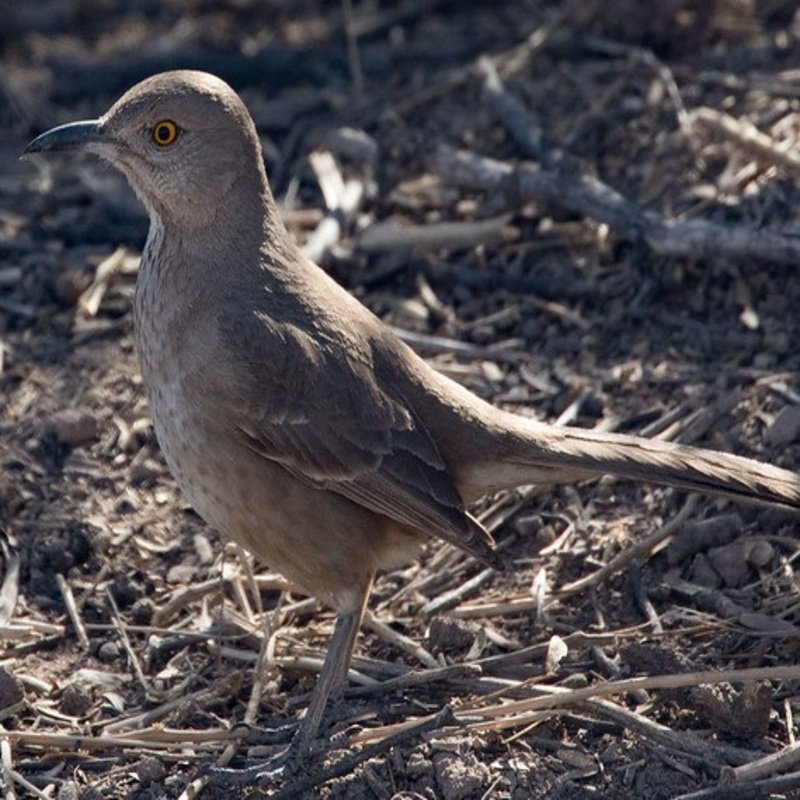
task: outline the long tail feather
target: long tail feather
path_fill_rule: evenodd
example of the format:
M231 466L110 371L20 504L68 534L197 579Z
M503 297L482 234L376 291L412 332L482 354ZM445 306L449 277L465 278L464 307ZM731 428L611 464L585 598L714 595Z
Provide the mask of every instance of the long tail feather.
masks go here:
M642 481L669 485L688 490L728 496L746 501L773 504L794 509L800 508L800 474L747 458L700 448L622 435L550 426L526 420L517 424L509 436L503 457L472 464L463 481L467 496L478 496L489 491L529 483L556 483L607 474Z

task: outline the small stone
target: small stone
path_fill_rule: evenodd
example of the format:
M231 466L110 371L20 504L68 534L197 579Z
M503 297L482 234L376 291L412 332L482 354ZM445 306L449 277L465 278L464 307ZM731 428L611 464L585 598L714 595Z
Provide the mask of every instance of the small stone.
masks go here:
M154 757L148 757L139 762L134 769L136 775L141 784L162 783L166 775L166 770L162 762L158 759Z
M483 376L487 382L494 384L499 384L503 382L505 375L501 368L494 362L487 361L480 361L479 366Z
M0 667L0 710L9 708L24 699L24 691L21 683L17 677L5 667Z
M721 578L711 565L707 556L703 553L699 553L693 558L691 569L691 581L697 585L709 588L716 589L720 587L722 583Z
M418 750L416 750L411 753L406 762L406 771L410 778L419 778L431 775L433 771L433 766L429 757Z
M427 637L429 650L435 655L442 653L449 657L462 655L470 649L475 639L475 632L466 624L460 621L438 617L434 617L430 623Z
M132 622L138 625L148 625L152 620L153 615L155 611L155 606L152 600L148 598L141 598L135 602L130 611Z
M107 641L100 646L97 653L97 659L105 663L110 663L117 659L120 655L120 647L116 641Z
M117 573L114 577L109 590L114 598L119 608L126 609L130 607L141 597L142 591L140 586L136 581L132 580L129 575Z
M196 571L195 566L190 564L178 564L171 567L166 574L166 583L172 585L183 585L191 583L194 579Z
M618 762L622 759L621 747L619 743L615 741L610 741L598 754L598 759L601 764L606 765L610 765Z
M784 446L796 441L800 436L800 406L794 405L787 405L780 411L765 432L765 438L768 444L772 446Z
M193 543L200 565L208 565L212 563L214 559L214 551L207 536L203 533L196 533L193 538Z
M758 569L766 568L772 561L774 554L774 548L768 541L761 539L757 539L748 543L747 552L747 561L754 567Z
M747 561L747 550L745 540L739 539L730 544L720 547L713 548L708 551L708 559L715 572L721 577L725 586L729 588L740 588L750 579L750 568Z
M775 553L775 548L765 539L753 539L747 543L745 550L747 562L757 569L763 569L769 565Z
M94 415L86 410L78 409L63 409L52 416L49 421L48 430L60 444L68 446L76 446L88 443L97 439L99 430L98 422Z
M460 800L480 796L480 790L485 784L489 775L488 767L480 762L472 755L461 756L451 753L443 752L435 755L433 760L436 779L443 800Z
M62 692L60 706L63 713L75 717L83 717L91 706L93 701L91 694L83 687L75 683L71 683L66 686Z

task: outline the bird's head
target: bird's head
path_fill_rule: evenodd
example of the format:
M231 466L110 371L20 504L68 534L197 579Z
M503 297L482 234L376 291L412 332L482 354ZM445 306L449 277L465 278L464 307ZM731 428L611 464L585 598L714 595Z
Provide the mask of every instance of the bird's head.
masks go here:
M257 191L263 191L266 185L259 140L252 119L239 97L224 81L207 73L192 71L174 71L156 75L136 85L123 95L102 117L63 125L41 134L26 147L25 154L58 151L77 150L93 153L110 162L124 173L152 216L165 225L175 223L183 230L208 226L230 200L231 190L235 184L248 183Z

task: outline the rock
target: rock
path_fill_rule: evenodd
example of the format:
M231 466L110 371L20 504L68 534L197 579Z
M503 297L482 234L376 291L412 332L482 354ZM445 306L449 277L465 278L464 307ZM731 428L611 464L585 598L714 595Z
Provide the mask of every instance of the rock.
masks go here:
M714 570L722 579L724 585L729 588L737 588L742 586L750 580L751 574L747 559L748 549L746 540L738 539L730 544L710 549L708 553L709 562Z
M10 707L24 699L24 691L21 683L15 675L5 667L0 667L0 709L5 709Z
M169 585L185 585L193 582L196 574L196 567L191 564L177 564L169 568L166 577L166 583Z
M767 541L763 539L752 540L747 543L746 554L748 562L757 569L762 569L767 567L771 562L775 552L773 546Z
M768 730L773 698L771 686L766 680L755 683L748 683L740 691L728 684L722 684L715 686L695 686L689 691L690 702L697 714L715 730L743 738L760 737L764 736Z
M425 777L431 775L433 771L433 766L429 757L418 750L414 750L409 756L405 766L407 774L413 778Z
M98 660L105 663L109 663L117 659L120 655L120 646L114 641L107 641L100 646L97 653Z
M435 617L430 622L427 639L430 652L434 655L442 653L451 658L466 653L471 647L475 639L475 631L463 622L457 620Z
M480 797L481 789L487 781L489 776L489 770L486 765L478 761L476 757L470 754L462 756L453 753L441 752L434 756L433 761L436 780L443 800L461 800L465 798Z
M57 441L63 445L74 447L91 442L97 439L99 431L99 427L96 417L88 411L80 409L64 409L51 416L47 428Z
M109 590L120 609L127 609L142 597L142 589L139 583L128 575L120 573L115 574Z
M722 583L721 578L711 565L707 556L703 553L697 553L693 559L690 573L692 582L699 585L713 589L719 588Z
M63 713L75 717L83 717L91 706L93 701L91 693L84 687L76 683L70 683L64 689L61 696L60 706Z
M151 622L156 609L153 601L148 598L141 598L134 603L130 610L132 622L138 625L149 625Z
M166 770L162 762L158 759L154 757L148 757L139 762L134 769L138 779L142 784L146 785L163 782L166 775Z
M728 513L688 524L670 541L668 548L668 560L670 565L675 565L680 563L686 558L709 548L723 546L735 540L740 534L744 526L741 517L735 513Z
M772 446L784 446L796 441L800 436L800 406L794 405L787 405L780 411L765 432L765 438L768 444Z
M199 564L206 566L212 563L215 557L214 549L211 545L207 536L205 533L196 533L193 538L194 549L198 557Z

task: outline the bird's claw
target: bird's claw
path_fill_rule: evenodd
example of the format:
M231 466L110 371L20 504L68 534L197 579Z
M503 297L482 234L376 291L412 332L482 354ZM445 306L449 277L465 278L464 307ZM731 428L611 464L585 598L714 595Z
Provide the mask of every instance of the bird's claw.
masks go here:
M264 762L242 769L215 767L210 768L207 774L209 783L217 787L255 785L266 787L291 780L306 771L306 764L311 750L304 736L297 732L289 745Z
M256 785L265 787L284 782L295 776L302 770L301 761L291 745L267 761L242 769L215 767L210 768L207 773L209 783L216 787L252 786Z

